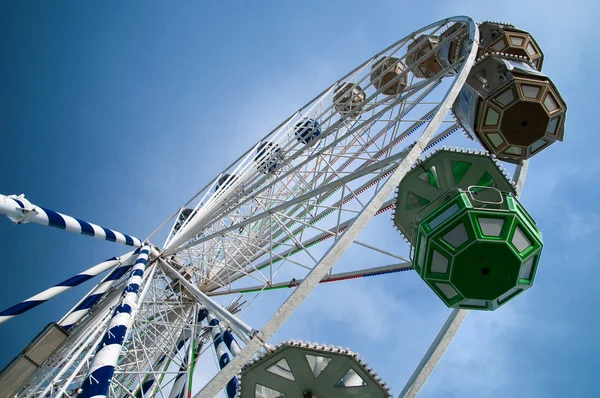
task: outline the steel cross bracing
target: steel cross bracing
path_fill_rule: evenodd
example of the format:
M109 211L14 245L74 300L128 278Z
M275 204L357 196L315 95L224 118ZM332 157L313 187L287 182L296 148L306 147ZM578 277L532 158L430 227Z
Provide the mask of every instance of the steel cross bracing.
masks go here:
M195 325L191 323L192 310L197 307L196 302L184 295L179 283L166 276L160 267L152 267L142 289L141 298L128 339L125 344L115 372L113 390L117 397L126 390L135 391L149 375L158 372L165 373L165 367L181 367L186 356L181 350L173 351L178 336L186 329L195 330ZM122 285L117 285L98 305L90 315L75 327L69 338L71 342L66 344L46 364L32 380L31 385L25 389L23 396L34 397L42 397L49 393L54 397L61 393L65 396L72 396L86 374L90 359L94 354L105 330L113 308L119 299ZM156 383L155 389L168 389L168 380L163 380L162 384ZM162 360L163 368L154 369L156 363L163 354L168 358Z
M289 297L283 305L261 330L247 345L232 362L219 372L201 391L197 396L202 397L214 396L237 371L272 335L291 314L315 286L322 279L369 221L375 214L402 178L412 166L442 123L467 76L474 61L477 49L475 45L471 45L468 58L463 64L450 89L446 94L438 110L421 135L415 146L412 147L396 169L386 182L382 184L348 228L335 242L296 290ZM473 22L469 19L469 31L471 43L476 43L478 39L478 32Z
M242 270L227 276L230 283L241 278L241 277L250 275L253 271L257 271L282 260L286 260L294 263L294 261L289 259L289 255L302 250L295 246L291 247L280 254L272 252L278 247L285 244L288 239L286 236L284 239L274 244L270 242L266 252L262 249L249 261L251 268L247 270ZM335 228L326 231L316 227L315 228L323 232L303 242L303 246L307 247L343 232L352 219L342 222L338 216L337 224ZM332 206L316 206L324 208L324 211L314 214L309 222L313 222L324 217L332 211L340 208L341 202L345 203L352 199L351 195L346 195L342 194L343 199L337 202ZM434 144L456 130L457 126L454 124L436 136L431 142L430 145ZM367 188L375 183L381 182L381 177L375 177L361 186L358 191L362 193ZM381 214L386 211L391 210L394 206L394 200L388 200L376 214ZM261 261L256 266L250 262L258 259L265 253L269 253L269 259ZM298 235L302 236L303 228L295 229L294 235ZM214 286L209 285L205 288L210 291ZM306 223L302 222L300 223L306 225ZM268 280L263 277L263 280ZM261 247L255 246L259 249Z
M179 258L191 267L197 267L199 275L203 275L203 283L213 283L222 286L230 283L232 277L238 279L240 273L249 274L245 268L262 255L277 256L273 249L286 245L289 240L306 253L310 253L295 237L319 232L332 227L321 222L322 226L315 225L315 221L323 221L314 214L321 208L330 211L338 208L337 220L338 224L347 220L364 206L357 192L362 194L374 182L378 185L381 175L378 180L367 173L361 175L359 171L372 167L371 172L377 172L384 166L393 166L402 159L395 156L394 147L411 133L418 132L435 113L436 105L430 104L424 109L419 109L415 100L409 106L399 101L397 109L405 108L399 118L388 120L383 128L375 134L371 122L367 129L357 130L360 125L348 130L340 137L340 130L337 131L336 150L331 150L332 145L326 146L318 153L307 156L312 162L301 162L301 166L293 168L289 165L281 170L289 179L280 178L266 186L270 189L259 191L260 195L250 195L239 200L239 188L231 186L227 188L238 202L229 207L227 221L223 218L205 228L196 240L188 244L189 248L179 253ZM424 114L401 131L402 121L401 116L422 110ZM440 84L438 79L428 85L423 85L423 92L418 91L412 92L422 98ZM334 196L340 189L346 194L341 205L332 203ZM351 159L335 156L339 153L352 154ZM311 183L307 190L306 175L310 175ZM301 225L293 232L289 230L293 225ZM390 109L385 110L372 116L377 117ZM297 180L301 182L295 184L292 190L291 183ZM338 160L342 160L337 167L332 167ZM369 178L368 184L358 184ZM278 182L281 189L273 189ZM312 268L314 261L305 267ZM245 185L243 192L247 195Z
M89 351L94 349L97 345L96 340L101 338L104 330L110 319L110 311L116 305L128 275L123 275L94 307L92 311L88 312L73 328L66 343L41 367L26 386L24 396L30 397L40 395L40 391L53 392L57 384L68 376L63 377L63 375L79 371L78 366L89 356Z
M89 364L89 360L102 338L111 316L111 311L116 305L121 295L117 287L104 296L103 300L95 307L93 311L74 328L67 341L34 375L22 392L22 396L29 397L45 396L47 394L56 395L61 390L65 391L72 381L83 370L84 375ZM120 284L121 290L124 284Z
M385 173L369 178L352 193L344 194L343 189L341 198L328 206L318 205L312 206L312 212L302 210L300 217L290 217L284 212L278 213L269 213L270 220L276 214L282 219L289 220L284 227L285 235L280 232L282 228L277 228L281 223L275 226L277 237L284 235L281 239L274 242L272 240L268 241L266 237L261 240L251 237L246 234L237 234L235 229L232 233L221 231L220 238L235 242L231 250L238 254L240 246L245 247L252 246L255 250L252 257L246 257L242 259L242 264L249 264L249 269L245 270L240 267L240 258L235 258L228 269L229 273L226 278L220 279L218 275L213 281L221 287L253 272L284 259L289 262L294 263L289 257L290 253L299 251L323 238L325 232L328 237L332 235L331 230L336 234L342 233L345 227L359 211L343 206L355 198L355 192L363 193L377 184L394 169L393 165L385 169ZM333 213L339 209L335 227L327 230L314 223ZM307 231L307 227L312 228L316 234L303 242L297 241L296 236L302 237ZM451 132L456 126L452 125L450 129L444 130L432 140L433 144ZM255 261L268 254L270 259L262 261L255 265ZM391 202L382 207L382 211L389 210L393 207ZM189 250L187 255L192 258L197 257L196 251ZM289 229L295 224L300 225L291 234ZM276 249L280 248L287 249L277 254ZM213 285L207 285L206 289L211 291ZM215 260L225 265L227 261ZM347 212L342 219L341 215L343 211ZM227 252L222 246L218 249ZM272 221L267 220L270 225L274 225ZM288 244L291 239L294 244ZM317 212L318 208L323 210ZM300 266L304 265L295 263Z
M270 241L268 246L264 248L254 245L259 251L251 258L247 259L249 265L248 269L237 270L228 275L227 280L230 284L243 277L248 276L252 277L252 273L268 267L272 270L272 265L282 260L302 266L289 258L292 255L302 251L302 248L311 246L324 240L338 235L343 232L354 218L348 219L342 222L340 217L338 217L336 226L328 230L313 226L319 233L303 241L301 246L295 245L285 245L289 238L287 236L275 243ZM334 210L340 209L343 203L346 203L352 199L352 195L344 195L342 191L342 198L336 202L331 206L325 206L324 210L312 216L308 222L312 223L325 217ZM363 193L369 187L381 181L382 176L376 176L364 183L357 191ZM456 128L456 124L448 128L444 130L433 139L431 140L431 144L435 143L439 140L444 138ZM394 206L394 200L390 200L383 204L377 214L381 214L386 211L391 210ZM226 283L220 283L218 279L215 286L215 280L212 284L205 287L207 291L212 291L215 287L226 287ZM292 233L301 236L305 229L301 226ZM257 263L254 262L266 254L269 254L269 259L265 259ZM268 280L262 275L262 281L271 283L272 277L272 272ZM288 248L279 253L274 253L279 247ZM306 222L300 221L300 224L307 225ZM382 249L372 248L381 252ZM349 210L353 213L357 213L357 211ZM244 240L244 238L235 237L238 239ZM392 171L384 173L387 175Z
M296 122L303 117L310 117L321 122L324 138L320 140L320 155L349 136L345 132L368 131L375 125L395 118L394 114L388 112L410 98L414 100L413 96L430 85L432 81L439 80L433 79L412 84L401 97L382 103L375 100L376 106L372 110L370 115L349 114L342 116L336 111L331 99L333 89L335 85L331 87L322 95L299 112L283 126L264 141L277 143L286 154L288 164L307 152L307 148L295 139L293 131ZM243 191L249 197L243 203L248 203L254 193L274 184L279 180L269 184L269 176L265 176L257 171L252 150L237 167L231 167L228 171L237 176L226 188L220 189L209 196L211 189L206 192L202 200L203 205L188 227L184 226L174 238L167 244L167 248L178 246L187 239L195 236L193 229L201 230L213 221L213 217L232 210L227 206L237 199L235 195L230 195L243 185ZM371 59L342 80L369 86L367 69L375 60ZM408 37L389 49L387 56L397 55L404 60L405 54L395 54L407 43ZM366 106L376 98L381 90L377 90L366 98ZM335 157L337 151L330 151L327 155ZM296 167L307 165L310 160L306 160ZM351 146L358 140L356 140L344 143ZM439 25L432 33L436 32L444 25ZM440 79L448 71L444 71L439 74ZM312 155L308 158L314 160L316 156ZM409 118L419 119L419 115ZM331 140L339 142L330 144ZM463 33L459 29L456 34ZM385 121L378 122L380 118ZM216 180L212 185L216 185Z
M139 390L147 376L153 372L160 372L164 369L156 369L155 366L163 356L168 356L168 361L163 360L162 364L171 362L178 366L183 364L186 353L181 350L173 350L179 336L187 331L192 335L195 331L195 326L192 322L195 303L181 294L175 295L172 289L173 282L163 274L150 285L146 298L141 304L132 326L128 345L122 352L118 367L115 372L115 377L122 384L121 391L125 389L132 391Z

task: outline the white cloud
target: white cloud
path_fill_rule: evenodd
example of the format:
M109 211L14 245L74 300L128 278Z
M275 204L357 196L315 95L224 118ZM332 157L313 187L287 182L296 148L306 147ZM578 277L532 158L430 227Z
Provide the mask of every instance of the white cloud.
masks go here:
M355 338L363 338L378 342L382 342L391 337L393 331L390 327L390 315L406 309L409 305L399 301L391 294L383 289L373 290L366 290L364 284L354 283L334 282L321 291L314 299L309 299L299 308L298 313L307 317L307 321L316 326L326 323L338 323Z
M595 213L582 215L583 214L570 211L567 212L568 224L566 230L566 237L570 240L576 240L580 241L592 234L596 232L600 229L600 216Z
M443 393L453 396L466 396L489 397L497 396L497 390L501 390L514 381L515 375L511 367L511 351L509 346L506 342L507 336L514 335L523 319L514 307L507 306L500 312L492 314L488 313L474 312L469 313L460 331L438 367L423 390L423 396L436 397Z
M334 283L311 295L299 309L285 329L292 327L291 322L301 324L308 329L321 328L317 335L334 335L337 341L318 341L327 344L350 344L349 349L365 354L365 358L391 385L395 394L399 393L442 325L449 312L414 274L412 278L404 275L395 280L398 291L393 291L380 282L375 290L362 281ZM468 315L459 333L423 390L422 397L459 396L492 397L500 391L505 391L516 378L519 369L512 354L514 337L527 328L528 320L525 315L528 311L520 306L507 305L495 313L473 312ZM411 290L413 283L417 293ZM521 390L520 396L528 396Z

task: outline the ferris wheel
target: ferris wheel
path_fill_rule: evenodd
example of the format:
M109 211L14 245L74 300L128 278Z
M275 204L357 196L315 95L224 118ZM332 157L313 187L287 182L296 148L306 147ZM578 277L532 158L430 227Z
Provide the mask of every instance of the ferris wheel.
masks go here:
M317 285L415 270L452 313L399 396L415 396L434 369L469 310L495 310L532 286L544 244L538 226L518 200L528 166L528 159L556 141L563 140L566 105L551 79L541 72L544 56L532 35L505 22L476 23L468 17L452 17L414 31L347 73L257 142L191 198L144 240L32 204L24 195L0 196L0 212L17 224L32 222L130 246L133 250L100 263L0 313L1 324L102 273L109 273L60 320L47 326L0 375L0 395L14 397L214 397L223 390L228 397L389 397L390 389L357 353L340 347L295 341L272 345L271 338ZM252 327L243 315L248 307L257 305L274 290L287 291L287 298L262 327ZM385 213L399 233L394 247L360 234L369 223ZM205 386L194 384L194 371L215 356L220 369ZM370 261L358 270L341 269L340 257L351 248ZM452 136L475 149L464 151L439 146ZM504 169L515 169L511 178Z

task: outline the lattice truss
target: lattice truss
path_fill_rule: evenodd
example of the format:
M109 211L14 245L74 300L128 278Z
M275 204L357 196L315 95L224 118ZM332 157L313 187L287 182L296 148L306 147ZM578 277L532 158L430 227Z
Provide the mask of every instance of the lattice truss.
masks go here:
M402 40L362 65L325 91L267 136L239 160L227 169L199 194L193 211L194 217L175 224L166 245L184 244L175 256L193 275L194 281L201 289L212 294L238 291L249 285L268 287L280 281L301 277L316 264L327 247L333 245L400 163L409 147L428 125L439 107L439 101L450 85L443 78L461 65L459 61L428 79L419 79L405 70L406 88L398 97L384 94L385 86L376 87L372 77L375 63L395 57L405 61L408 40ZM335 96L336 90L350 85L359 86L362 100L346 113L343 98ZM434 138L427 145L427 149L459 129L451 115L447 115ZM298 138L300 127L318 120L320 133L316 142L307 144ZM355 244L386 254L392 263L406 263L409 257L356 240ZM277 146L277 159L272 159L272 153L256 151L262 143L271 143ZM380 214L393 209L394 201L391 197L376 213ZM264 163L276 163L277 167L271 173L262 173ZM429 31L431 35L440 34L447 26L441 25ZM457 29L448 41L465 34L464 29Z
M192 384L195 364L210 360L215 353L222 371L203 389L202 396L211 396L226 386L227 396L233 396L237 384L235 376L244 365L260 355L263 359L270 347L268 340L317 283L411 270L410 247L393 231L397 244L392 245L368 234L358 235L372 218L391 213L397 201L392 192L422 154L430 153L461 127L449 111L476 58L477 29L469 18L446 19L415 32L382 51L344 76L264 137L185 204L148 238L161 243L155 246L147 239L150 260L141 274L127 332L111 376L108 397L175 397L201 388ZM93 360L110 332L118 307L131 290L132 276L124 272L102 291L101 299L83 310L72 312L63 319L74 319L72 313L83 314L69 325L68 337L19 390L19 397L75 397L93 374ZM299 298L288 301L262 329L249 327L241 319L247 304L253 303L267 290L290 288L290 294ZM63 223L46 210L47 221L36 219L40 212L22 197L12 199L19 202L24 216L8 215L16 222L36 221L119 242L119 234L54 212L65 219ZM360 250L360 258L369 258L368 269L348 270L344 265L332 267L346 249ZM463 43L463 51L440 63L439 56L451 43ZM459 133L449 141L470 146L480 145ZM136 242L124 234L122 241Z
M402 70L395 80L385 82L377 77L393 70L389 61L396 58L406 65L408 55L421 62L435 55L438 46L419 53L409 46L415 35L395 43L342 78L293 115L227 168L182 208L175 218L162 246L162 257L196 287L209 296L261 291L297 285L335 244L396 169L439 110L440 104L464 58L426 78L417 78L413 72L416 62ZM180 375L189 380L193 362L190 358L199 356L211 346L206 344L207 333L196 321L200 304L156 263L146 273L138 308L111 380L110 396L169 396ZM126 273L71 331L66 342L32 377L20 396L76 396L121 295L127 279ZM367 239L356 239L352 243L365 250L377 252L379 264L371 263L372 270L393 271L411 269L407 246L381 247ZM448 112L424 147L428 150L460 128ZM456 29L437 45L442 45L469 33L468 23L456 23ZM444 21L417 34L438 36L454 23ZM394 208L394 198L390 197L374 212L378 216ZM192 209L187 218L181 216L185 209ZM151 388L144 392L144 385L153 381Z

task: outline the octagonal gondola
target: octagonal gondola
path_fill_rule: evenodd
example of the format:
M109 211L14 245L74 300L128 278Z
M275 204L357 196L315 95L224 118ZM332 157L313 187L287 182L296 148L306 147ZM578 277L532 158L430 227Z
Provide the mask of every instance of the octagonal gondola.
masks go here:
M495 310L532 286L539 262L543 245L541 233L533 219L511 193L501 192L494 188L473 186L466 190L454 190L447 193L445 203L437 208L427 216L417 221L413 267L430 287L447 306L455 308L486 310Z

